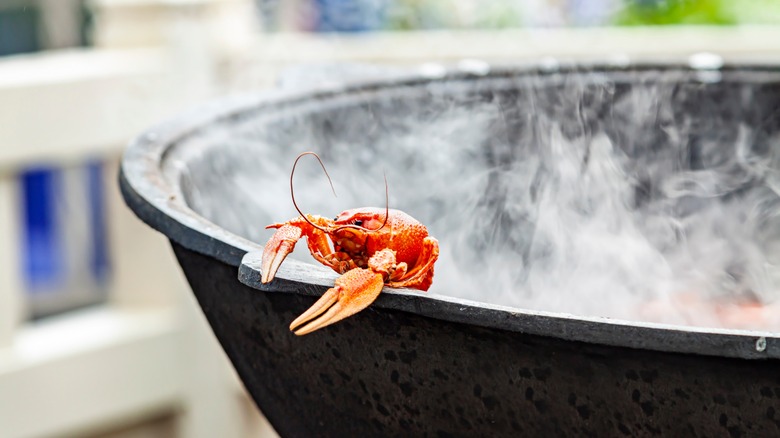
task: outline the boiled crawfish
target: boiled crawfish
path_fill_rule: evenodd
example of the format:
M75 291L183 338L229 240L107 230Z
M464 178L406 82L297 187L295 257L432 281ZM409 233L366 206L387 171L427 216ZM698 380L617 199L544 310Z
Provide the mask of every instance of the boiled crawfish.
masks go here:
M317 302L291 323L290 328L297 335L307 334L353 315L369 306L378 296L384 286L414 288L427 291L432 282L435 262L439 254L438 240L429 235L426 227L404 212L387 208L357 208L344 211L332 220L318 215L304 214L296 205L292 188L292 179L298 160L305 155L314 155L328 174L319 157L314 152L307 152L298 156L294 163L291 178L291 191L293 202L301 216L286 222L272 224L266 227L278 229L265 246L262 259L262 284L272 281L280 265L301 237L306 237L310 253L318 261L342 275L336 279L334 287L327 290Z

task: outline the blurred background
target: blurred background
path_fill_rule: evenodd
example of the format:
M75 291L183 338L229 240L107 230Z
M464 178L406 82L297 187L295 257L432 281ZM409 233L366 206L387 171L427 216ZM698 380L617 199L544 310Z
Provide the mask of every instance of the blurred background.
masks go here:
M202 102L221 96L280 87L306 87L400 69L421 69L433 74L445 67L478 69L492 63L603 59L621 62L676 57L711 60L701 53L716 53L727 61L780 62L780 0L153 0L0 0L0 437L252 437L276 435L245 394L194 301L165 239L138 221L121 202L116 176L123 145L145 128Z

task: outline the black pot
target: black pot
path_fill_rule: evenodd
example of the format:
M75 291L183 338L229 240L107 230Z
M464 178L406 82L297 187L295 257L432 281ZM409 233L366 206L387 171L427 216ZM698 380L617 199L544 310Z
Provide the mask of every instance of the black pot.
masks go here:
M436 197L442 181L425 181L430 169L457 155L488 170L478 189L477 212L496 226L498 240L477 232L457 242L440 241L468 254L467 264L481 270L480 253L497 250L526 264L533 259L534 216L507 214L510 191L495 169L511 171L534 155L545 155L550 127L570 143L606 135L636 169L639 181L631 198L638 209L658 194L653 163L671 153L692 170L722 164L713 144L733 145L742 127L748 127L755 145L768 145L780 132L780 68L773 66L729 66L703 71L676 64L662 65L565 67L549 70L530 67L497 69L478 75L453 71L440 78L403 77L324 90L270 94L220 102L150 130L132 142L123 159L120 182L126 202L142 220L168 237L206 317L254 400L281 436L516 436L613 435L771 436L780 434L780 342L776 333L663 325L522 309L453 297L474 296L452 287L427 294L410 290L385 290L370 308L338 324L300 338L288 331L288 324L332 284L336 274L310 260L287 259L272 284L260 285L259 258L266 224L285 220L294 214L286 198L287 172L298 152L316 149L328 163L354 172L348 191L382 193L381 163L394 163L388 171L393 207L402 208L430 226L433 235L442 215L470 218L457 202ZM320 200L304 195L315 184L324 185L320 173L295 175L299 201L311 210ZM471 186L455 165L443 177L446 188L457 194ZM760 177L750 177L723 196L739 198L760 185ZM447 137L463 140L430 145L431 129L447 126ZM481 130L477 134L448 118L454 109ZM416 151L393 149L394 141L425 140ZM679 205L682 216L704 206L696 200ZM669 124L675 125L685 138L669 138ZM477 147L447 150L443 159L439 147L455 148L460 143ZM508 277L523 283L523 268ZM409 119L424 121L413 127ZM311 211L329 215L339 211Z

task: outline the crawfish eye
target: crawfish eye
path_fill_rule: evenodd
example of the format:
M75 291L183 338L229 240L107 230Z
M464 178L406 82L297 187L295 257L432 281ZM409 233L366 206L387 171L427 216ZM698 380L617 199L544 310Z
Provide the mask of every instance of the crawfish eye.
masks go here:
M335 216L333 220L336 221L338 220L338 216L336 216L336 218Z
M357 226L362 226L363 222L362 220L356 220L352 223Z

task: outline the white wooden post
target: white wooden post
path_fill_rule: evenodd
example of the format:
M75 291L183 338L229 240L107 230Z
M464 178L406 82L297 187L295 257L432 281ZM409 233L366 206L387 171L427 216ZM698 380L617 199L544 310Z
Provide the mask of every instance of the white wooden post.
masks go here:
M141 222L125 207L116 190L111 190L108 205L114 228L111 235L111 243L116 246L114 270L115 280L113 303L123 307L152 306L164 302L177 305L185 335L182 347L184 355L180 369L185 385L184 409L178 420L182 435L191 438L220 436L239 437L258 437L275 435L253 404L247 404L242 386L235 384L235 373L213 334L187 285L164 236L154 232ZM175 86L166 89L170 99L185 102L205 97L217 89L215 70L222 59L249 41L248 34L253 24L251 2L246 0L181 0L177 1L93 0L97 13L95 41L98 47L109 49L150 46L163 47L167 54L168 74ZM162 295L163 290L176 293Z
M22 275L20 260L22 255L21 250L21 229L17 182L13 173L6 171L0 167L0 348L8 347L12 344L14 332L21 322L23 316L22 307L23 298Z

